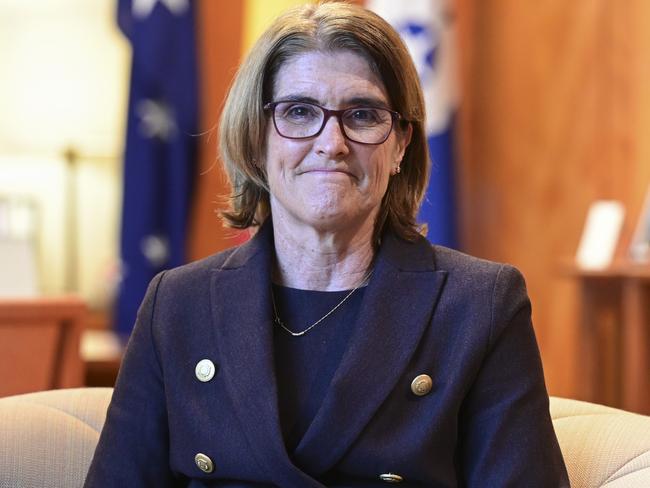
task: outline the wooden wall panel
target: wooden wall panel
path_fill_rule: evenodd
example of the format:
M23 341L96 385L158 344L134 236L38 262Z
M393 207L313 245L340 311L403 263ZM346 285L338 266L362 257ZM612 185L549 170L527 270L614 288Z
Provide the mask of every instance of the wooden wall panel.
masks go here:
M217 158L217 125L226 94L240 61L242 44L243 2L229 2L209 0L198 1L197 24L201 76L200 97L201 102L199 152L199 166L197 174L189 236L189 254L192 261L232 246L237 243L241 236L237 231L224 229L217 215L217 209L223 207L228 191L228 184L220 162Z
M576 333L577 290L570 279L562 276L560 262L574 255L589 204L596 199L613 198L624 201L633 224L650 179L650 108L649 35L650 3L639 0L624 3L605 0L568 2L557 0L542 2L456 0L460 36L462 100L459 121L461 162L459 188L462 217L461 229L465 249L472 254L516 264L525 274L533 304L533 315L551 393L575 397L580 376L575 346L580 339Z

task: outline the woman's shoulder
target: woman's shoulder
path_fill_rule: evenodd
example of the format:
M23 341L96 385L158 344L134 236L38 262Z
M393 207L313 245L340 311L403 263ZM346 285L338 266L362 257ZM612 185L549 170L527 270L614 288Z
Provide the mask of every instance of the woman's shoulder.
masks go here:
M453 271L464 271L478 273L487 273L491 274L497 271L504 266L511 267L511 265L478 257L453 249L443 246L434 244L431 247L435 257L436 268L440 270Z
M475 317L482 314L491 319L490 337L497 337L501 331L520 310L528 310L528 318L530 314L530 302L525 280L521 272L513 265L480 258L441 246L431 246L435 255L436 269L446 273L446 280L445 289L448 296L453 297L452 302L459 306L458 314L467 314L470 309L469 315Z
M214 272L225 267L230 259L237 253L241 246L236 246L200 259L190 262L186 264L163 271L163 275L161 281L167 286L172 285L184 287L190 286L194 283L204 283L209 282L209 276Z
M185 323L193 317L201 317L197 322L209 322L210 313L209 309L214 272L223 269L224 265L232 254L236 252L237 248L232 248L204 258L173 268L162 271L151 281L147 293L156 309L156 316L163 319L158 328L158 334L173 332L177 329L169 327L170 322Z
M440 245L432 244L423 236L413 241L406 241L389 233L384 240L380 254L386 260L392 263L396 267L403 270L422 271L428 270L442 272L447 275L447 281L464 282L468 284L480 282L491 282L500 277L512 277L523 281L521 274L513 265L489 260L472 255Z
M488 282L492 283L496 280L511 282L516 282L524 286L524 279L522 274L514 265L506 263L494 261L470 255L460 251L438 245L431 245L435 257L436 269L442 271L446 271L451 279L458 280L469 284L473 282Z

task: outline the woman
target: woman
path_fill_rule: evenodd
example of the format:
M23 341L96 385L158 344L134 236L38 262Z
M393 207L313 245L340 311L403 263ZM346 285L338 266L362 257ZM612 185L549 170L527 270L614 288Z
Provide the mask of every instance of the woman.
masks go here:
M243 246L159 275L150 285L127 350L86 487L136 486L305 487L382 486L386 482L401 482L403 486L557 487L569 484L550 418L540 359L530 320L530 306L521 275L512 267L487 262L429 244L418 233L415 216L428 179L423 102L414 67L399 36L385 21L360 7L339 3L328 3L294 9L278 19L261 38L239 71L226 103L221 126L221 150L232 184L232 209L224 215L231 227L260 227L254 238Z

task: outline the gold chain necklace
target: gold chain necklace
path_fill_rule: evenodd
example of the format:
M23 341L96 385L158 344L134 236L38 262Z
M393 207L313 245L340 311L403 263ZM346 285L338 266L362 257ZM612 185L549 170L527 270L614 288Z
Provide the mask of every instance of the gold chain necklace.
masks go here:
M271 295L274 314L274 319L275 323L288 333L294 337L302 336L318 325L333 313L340 307L361 287L368 282L373 271L371 269L364 277L347 295L322 317L317 320L305 329L299 332L294 332L287 327L280 318L278 313L273 291L271 289Z

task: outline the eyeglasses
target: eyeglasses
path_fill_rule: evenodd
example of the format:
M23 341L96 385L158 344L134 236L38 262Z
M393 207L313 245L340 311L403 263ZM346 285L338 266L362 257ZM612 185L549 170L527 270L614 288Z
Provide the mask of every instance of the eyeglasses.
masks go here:
M305 139L317 136L321 133L330 117L337 117L342 134L351 141L363 144L374 145L381 144L387 140L393 128L395 120L401 120L401 115L397 112L385 108L369 107L356 107L340 110L330 110L316 104L297 101L276 101L264 105L264 110L271 111L275 128L280 136L290 139Z

